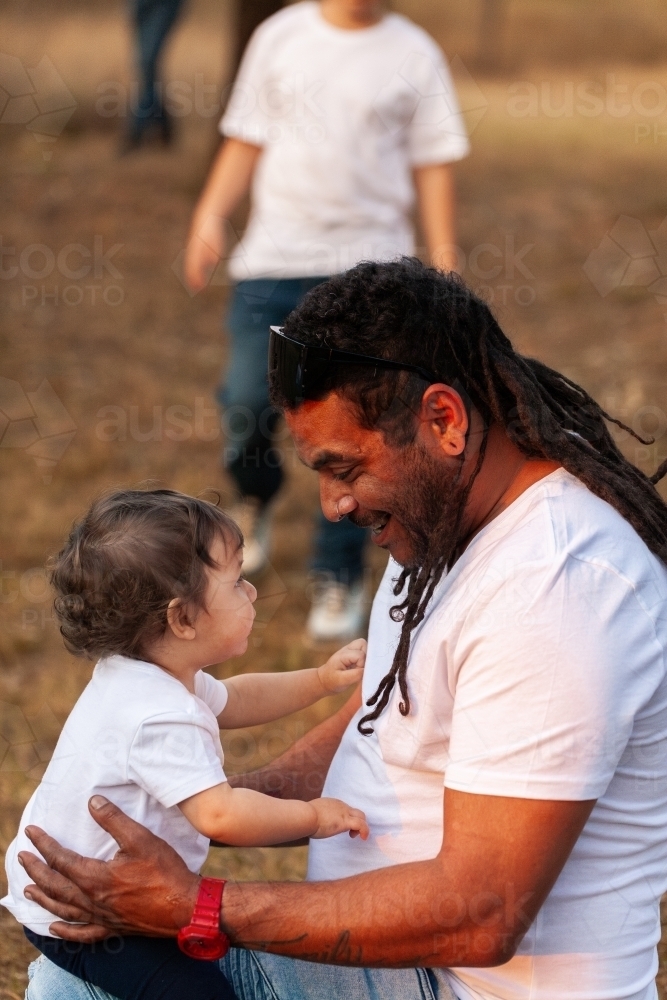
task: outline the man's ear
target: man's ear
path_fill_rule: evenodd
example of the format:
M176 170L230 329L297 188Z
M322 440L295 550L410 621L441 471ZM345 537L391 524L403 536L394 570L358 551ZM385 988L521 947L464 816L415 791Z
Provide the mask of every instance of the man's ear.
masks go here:
M435 447L449 457L457 457L463 454L466 445L469 422L467 410L462 397L454 388L443 383L429 385L422 398L420 416L420 433L424 444L431 448Z
M179 639L186 640L192 640L196 638L196 633L189 616L187 606L183 605L179 598L175 598L170 601L167 610L167 622L174 636Z

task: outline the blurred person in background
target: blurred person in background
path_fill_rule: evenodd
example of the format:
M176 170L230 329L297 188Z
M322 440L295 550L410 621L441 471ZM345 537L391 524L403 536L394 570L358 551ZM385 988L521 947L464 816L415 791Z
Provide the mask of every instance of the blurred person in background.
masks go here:
M445 270L454 266L454 190L451 163L467 155L470 148L445 56L431 37L405 17L385 11L383 0L306 0L279 11L257 27L244 55L220 129L225 138L193 215L185 262L185 277L193 292L203 288L227 251L229 218L249 192L251 208L246 233L230 255L229 274L235 284L227 317L232 355L218 399L227 410L229 437L222 460L242 499L232 512L245 534L244 571L251 576L265 566L270 545L271 504L283 481L280 453L274 442L278 416L269 404L266 372L269 325L280 325L313 286L365 259L388 260L416 251L412 213L416 203L430 261ZM314 641L339 641L358 634L363 621L363 553L367 532L346 520L333 524L320 515L311 568L316 585L306 633Z
M136 101L132 102L129 127L122 150L128 152L139 147L147 139L157 136L167 146L173 138L173 122L162 100L162 86L159 80L159 59L166 40L178 17L183 5L183 0L132 0L131 13L136 39L138 68L140 76L139 88Z

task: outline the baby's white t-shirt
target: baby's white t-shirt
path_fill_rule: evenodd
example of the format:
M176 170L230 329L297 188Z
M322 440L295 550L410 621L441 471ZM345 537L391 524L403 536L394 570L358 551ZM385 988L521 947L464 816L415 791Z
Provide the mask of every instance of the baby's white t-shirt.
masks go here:
M37 852L24 833L26 825L38 825L67 848L89 857L110 861L119 845L89 816L88 801L93 794L102 794L134 819L171 844L192 871L198 871L207 856L209 841L190 824L176 803L227 780L223 770L223 756L216 716L223 711L228 697L226 685L201 671L196 674L194 695L179 681L154 664L121 656L112 656L99 661L88 684L69 715L43 779L26 806L17 836L6 853L8 893L0 902L23 924L38 934L47 935L54 916L24 897L23 890L31 881L18 861L18 851Z
M388 13L377 24L357 31L331 26L322 16L319 3L308 0L288 6L260 24L247 47L220 129L225 136L263 147L252 185L252 211L245 234L231 256L229 271L234 281L262 277L284 278L335 274L365 259L388 260L415 250L411 213L415 197L412 169L416 167L459 160L470 152L466 129L445 57L435 41L422 29L401 15Z

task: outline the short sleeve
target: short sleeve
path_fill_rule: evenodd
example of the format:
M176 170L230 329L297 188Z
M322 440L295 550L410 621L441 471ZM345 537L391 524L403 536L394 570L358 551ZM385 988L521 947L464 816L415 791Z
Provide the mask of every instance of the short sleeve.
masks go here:
M408 147L410 162L414 166L455 161L469 155L470 149L465 123L449 68L442 52L434 44L430 51L413 52L401 67L401 75L415 92L415 109L409 126Z
M192 795L226 781L222 765L222 752L220 744L204 721L186 712L169 712L147 719L138 728L130 750L128 761L128 777L168 809Z
M268 63L271 52L271 34L265 22L256 29L247 46L234 82L227 106L219 125L220 132L226 137L261 146L266 143L266 130L272 123L271 119L263 110Z
M567 557L563 565L522 569L519 583L506 579L490 600L480 599L471 609L455 650L457 665L449 759L445 774L445 787L471 793L554 800L596 799L605 792L631 736L636 714L652 695L662 675L662 651L655 636L651 618L640 605L630 584L609 568Z
M222 712L226 705L228 700L228 692L225 683L200 670L195 676L194 683L196 696L204 702L210 709L214 716L218 716Z

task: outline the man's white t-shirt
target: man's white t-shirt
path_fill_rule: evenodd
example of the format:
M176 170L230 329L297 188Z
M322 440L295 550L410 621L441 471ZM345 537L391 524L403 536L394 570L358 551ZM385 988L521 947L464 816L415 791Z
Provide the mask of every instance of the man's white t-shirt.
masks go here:
M251 191L252 210L246 233L232 255L229 270L233 279L327 275L343 271L364 259L387 260L415 251L411 213L415 196L411 168L458 160L470 151L465 127L447 64L439 47L427 33L399 14L387 14L376 25L355 31L338 28L324 20L317 1L305 0L276 13L257 28L246 50L220 129L224 135L263 147Z
M343 835L311 842L308 877L312 880L338 878L389 865L435 857L441 847L443 824L443 785L466 793L552 800L598 800L559 878L512 960L501 967L440 971L462 1000L654 1000L660 930L659 899L667 889L667 570L620 515L562 469L530 488L477 535L436 591L428 613L413 640L408 671L411 711L407 719L400 715L396 689L371 738L360 736L356 727L362 711L351 721L332 763L323 792L365 810L372 835L366 843ZM390 587L399 570L391 560L373 606L363 689L367 699L391 665L400 626L390 621L389 608L398 602Z
M110 861L119 845L91 818L87 802L93 794L102 794L137 821L168 842L184 860L190 870L198 872L207 855L210 842L191 825L176 804L226 780L217 718L227 702L227 689L222 682L201 671L195 675L195 695L189 693L183 684L154 664L114 655L98 662L91 679L67 719L43 779L25 808L17 836L7 851L6 866L9 890L0 903L10 910L18 921L38 934L47 935L54 916L24 897L23 890L31 881L17 860L18 851L37 852L23 831L30 823L41 827L64 846L85 856Z

